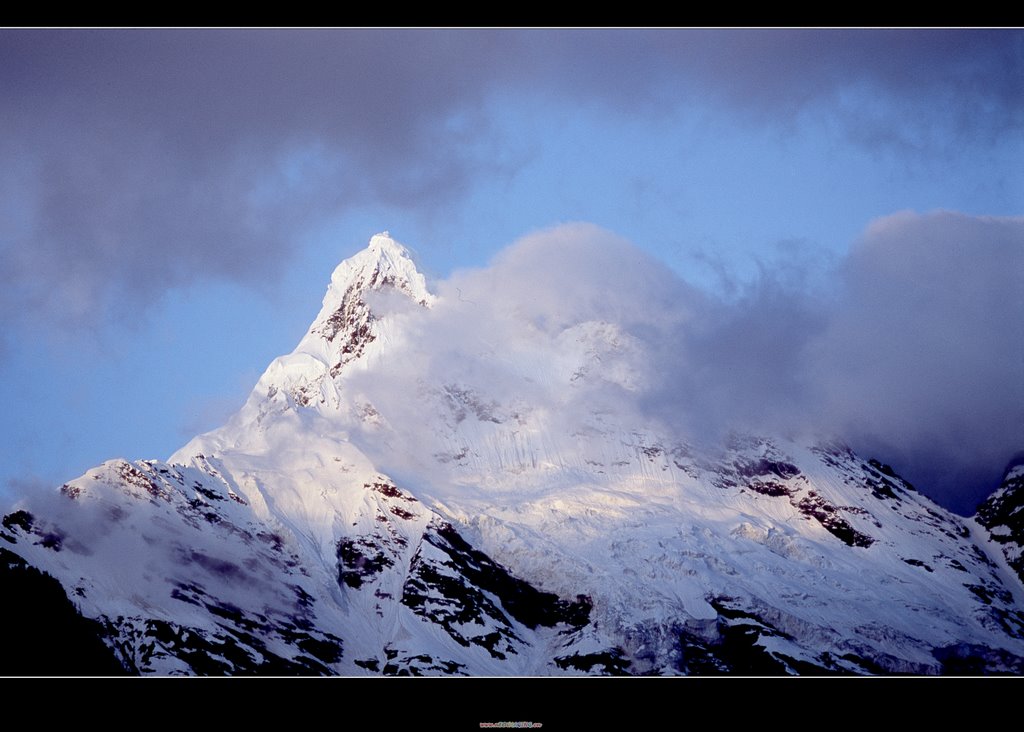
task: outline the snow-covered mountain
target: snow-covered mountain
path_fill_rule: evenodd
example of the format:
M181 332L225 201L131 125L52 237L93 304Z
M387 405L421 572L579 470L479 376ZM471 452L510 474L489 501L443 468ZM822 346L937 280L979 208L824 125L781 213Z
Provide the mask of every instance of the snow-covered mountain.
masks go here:
M549 319L533 339L503 339L502 319L528 316L499 310L458 290L433 294L405 248L383 233L334 271L320 313L295 350L271 363L241 410L222 427L192 440L166 462L111 460L46 495L28 495L1 520L0 582L12 582L36 568L55 578L95 633L129 672L167 674L419 674L504 675L765 673L1024 673L1023 465L1009 468L1005 482L972 519L955 516L932 502L888 467L831 439L733 434L722 444L697 444L641 407L653 359L628 318ZM444 339L468 312L494 320L493 332ZM426 347L435 353L428 369L420 359Z

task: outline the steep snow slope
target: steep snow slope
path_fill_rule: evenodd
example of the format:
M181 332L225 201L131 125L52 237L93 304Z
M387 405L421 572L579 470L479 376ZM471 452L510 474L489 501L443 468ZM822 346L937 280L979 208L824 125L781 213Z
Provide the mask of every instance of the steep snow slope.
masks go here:
M989 539L1002 547L1003 554L1009 565L1019 578L1024 582L1024 464L1018 459L1008 467L1001 485L978 509L976 520L985 528Z
M979 513L982 524L950 514L913 489L887 466L857 456L840 443L802 437L732 435L725 445L696 445L641 407L657 362L629 323L603 317L564 323L522 340L432 342L437 314L457 324L460 312L488 305L430 293L405 248L383 234L335 270L319 316L293 352L272 362L242 409L224 427L194 439L166 463L111 461L64 486L56 497L31 497L4 518L3 537L12 550L59 579L86 615L104 622L110 642L131 671L167 673L451 673L480 674L788 672L917 673L1024 670L1024 596L1013 555L1000 552L1006 520ZM418 370L424 343L442 356L442 369Z

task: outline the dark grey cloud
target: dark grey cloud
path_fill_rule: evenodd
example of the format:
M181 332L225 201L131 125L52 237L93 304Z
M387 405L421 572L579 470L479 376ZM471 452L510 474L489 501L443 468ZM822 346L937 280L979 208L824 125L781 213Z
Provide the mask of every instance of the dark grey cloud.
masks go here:
M581 98L603 100L637 112L637 106L670 108L697 98L713 100L759 124L772 123L788 125L809 108L830 117L851 137L873 145L885 142L935 151L935 146L963 140L993 139L1006 134L1020 134L1024 125L1024 91L1018 81L1024 68L1024 33L1016 30L756 30L720 30L690 31L551 31L528 35L532 62L516 66L531 78L557 76L557 91L574 90Z
M433 189L425 170L435 171L440 180L464 177L462 157L434 155L427 141L434 126L466 94L443 68L462 55L484 57L486 48L428 49L415 38L390 37L376 46L374 34L215 32L7 32L0 47L0 87L3 91L2 146L6 222L0 234L5 312L37 310L74 321L126 301L138 305L183 281L206 275L252 279L273 273L294 243L294 234L311 215L364 199L428 199ZM416 64L429 52L437 75Z
M922 215L905 211L874 221L840 264L814 290L769 266L743 296L708 307L699 320L700 327L681 334L692 368L683 379L666 381L660 402L677 387L693 408L684 412L688 428L718 434L732 428L837 436L863 452L887 460L944 503L968 514L996 486L1006 461L1024 445L1024 281L1024 218L990 218L940 211Z
M278 272L304 223L366 199L426 206L457 189L482 162L461 153L459 134L441 134L440 126L460 109L471 115L490 65L487 38L466 34L440 36L419 33L206 31L202 32L6 31L0 44L0 84L4 113L0 120L4 222L0 231L5 315L37 311L75 323L123 303L142 304L181 282L208 275L251 280Z
M824 333L808 351L823 414L839 416L838 427L853 440L886 456L941 494L962 499L962 509L992 488L1007 460L1024 445L1024 281L1024 219L973 217L950 212L938 212L923 216L904 212L874 222L843 265L841 297Z
M490 104L509 95L540 95L554 104L594 104L623 113L649 115L707 98L757 124L791 124L802 110L815 109L838 119L848 133L868 144L922 144L950 139L989 140L1020 133L1024 111L1020 83L1024 35L1015 31L368 31L209 30L199 31L5 30L0 38L0 320L34 316L77 326L127 306L134 312L172 287L207 276L257 283L279 271L303 227L363 202L384 203L428 214L454 201L481 178L509 171L510 159Z

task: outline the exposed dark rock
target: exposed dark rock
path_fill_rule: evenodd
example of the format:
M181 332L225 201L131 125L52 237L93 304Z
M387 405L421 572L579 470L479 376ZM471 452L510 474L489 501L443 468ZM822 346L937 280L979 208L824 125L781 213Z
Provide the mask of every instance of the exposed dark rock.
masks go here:
M389 509L390 513L404 520L411 520L416 518L416 515L397 506L391 506Z
M405 493L389 482L375 481L377 482L364 484L364 488L370 489L388 498L398 498L414 504L418 500L412 496Z
M321 652L326 657L318 660L304 656L289 659L271 652L261 637L226 625L221 632L212 632L155 619L140 621L119 617L108 625L111 634L117 638L116 644L120 655L128 661L133 672L140 673L151 667L151 661L172 655L189 665L191 673L202 676L245 675L303 676L310 675L329 675L333 670L325 663L332 663L340 657L340 642L320 647L312 636L302 636L297 643L304 650Z
M204 590L199 586L192 583L177 583L176 587L171 590L171 598L194 605L198 607L205 607L199 598L205 594Z
M624 676L629 675L629 668L632 662L623 657L623 652L621 648L614 648L609 650L595 653L569 655L555 658L555 664L562 669L572 669L585 672L590 672L595 670L602 675L617 676Z
M884 675L889 671L873 660L853 653L847 653L840 656L841 659L856 665L867 674L878 675Z
M773 497L787 496L792 495L793 490L775 481L770 481L752 480L746 484L747 488L757 493Z
M396 676L451 675L455 674L466 675L462 670L464 666L450 660L436 660L428 654L407 653L388 644L383 648L387 662L381 672L385 676ZM362 661L356 661L357 665L376 671L378 664L375 658Z
M387 567L393 566L393 560L367 541L355 539L342 539L337 543L338 571L338 578L339 584L343 584L355 589L359 588L369 579Z
M871 459L867 463L868 471L873 476L865 480L866 485L871 489L874 496L880 499L890 499L898 501L902 500L900 492L916 492L916 488L908 481L897 474L891 466L881 463L877 460Z
M903 561L911 566L915 566L923 568L929 572L933 572L933 569L926 563L920 560L916 559L908 559L904 558Z
M20 556L0 547L0 672L0 676L68 675L72 676L123 675L126 670L103 640L105 633L102 625L81 615L57 580L29 565Z
M13 532L18 529L27 534L33 534L39 537L34 543L58 552L62 549L65 536L63 532L54 527L47 529L37 526L35 518L30 512L19 510L3 517L1 525ZM18 541L15 537L5 533L3 536L8 542L13 544Z
M795 506L806 516L815 520L831 533L848 545L865 548L871 546L874 542L873 538L857 530L848 522L839 515L839 509L820 496L814 491L809 491Z
M515 643L522 643L504 612L482 592L463 577L445 570L451 563L426 559L417 551L404 586L401 602L419 615L442 627L455 641L464 646L472 644L486 648L492 657L503 660L510 654L515 654ZM477 628L494 630L472 634Z
M977 508L977 521L988 530L990 538L1001 545L1006 560L1022 581L1024 581L1024 506L1024 470L1016 469L1020 466L1012 466L1007 472L1000 487Z
M225 500L223 496L212 490L205 487L197 481L193 484L193 489L210 500L217 501Z
M792 638L752 610L742 607L735 598L721 596L706 598L719 614L715 634L709 637L684 631L680 635L680 670L691 675L713 675L736 674L761 676L798 674L821 675L852 674L827 653L823 653L816 663L798 659L778 652L772 652L758 642L766 637Z
M1024 673L1024 659L1004 650L964 643L933 649L932 654L942 665L942 674L966 676L991 675L1019 675Z
M416 551L403 590L402 603L418 614L438 624L461 645L477 645L487 649L493 657L503 659L516 652L515 646L523 640L516 634L510 617L528 627L566 625L572 628L582 627L589 622L590 600L582 596L571 602L559 599L555 594L542 592L510 574L508 570L468 544L448 522L434 520L424 536L426 544L438 551ZM474 635L467 630L476 628L482 631Z
M746 478L753 478L771 475L784 480L793 478L800 474L799 469L793 464L783 461L770 460L766 458L751 460L739 460L734 463L737 473Z
M66 483L61 486L60 490L61 494L73 500L78 498L82 492L82 488L75 486Z
M1012 604L1013 600L1012 594L1008 590L990 585L968 584L963 585L982 601L985 605L991 605L993 600L997 600L1005 605Z
M19 510L3 516L2 524L5 528L12 531L16 528L18 528L27 533L31 531L34 525L34 516L28 512L23 510Z
M993 606L989 610L990 615L1001 629L1009 635L1016 638L1024 638L1024 613L1004 607Z
M382 672L385 676L414 676L435 675L439 673L450 675L467 675L461 671L465 666L449 660L436 661L430 656L426 654L404 656L399 661L386 664Z
M123 484L141 489L154 498L159 498L166 501L171 501L171 494L166 490L160 486L143 472L127 462L122 462L118 464L116 471Z
M538 626L553 627L562 623L574 628L580 628L588 623L592 604L590 598L580 595L573 601L562 600L553 593L539 591L528 583L511 575L508 570L468 544L448 522L435 522L436 530L425 533L425 539L448 555L454 568L471 583L497 596L510 615L527 627L534 628Z

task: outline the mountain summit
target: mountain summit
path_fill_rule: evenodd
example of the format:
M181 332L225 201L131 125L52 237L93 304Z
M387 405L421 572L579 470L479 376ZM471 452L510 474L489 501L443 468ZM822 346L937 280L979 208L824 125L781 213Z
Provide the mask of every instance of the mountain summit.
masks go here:
M1020 574L1019 466L974 519L952 515L915 490L890 467L832 440L732 433L721 445L700 447L651 408L651 341L629 313L610 307L546 313L541 292L513 302L448 285L432 293L405 248L384 233L334 271L320 312L294 351L271 362L240 411L222 427L192 440L166 462L111 460L48 495L27 496L1 519L0 582L58 583L82 617L81 633L100 639L117 665L132 673L185 674L513 675L771 673L1024 673L1024 592ZM56 655L49 662L56 671L80 667Z
M338 411L343 400L335 379L350 365L365 367L381 355L394 335L391 320L380 312L389 306L389 296L426 308L434 299L427 289L424 277L417 269L408 250L383 232L372 237L367 248L339 264L333 272L319 313L293 352L274 360L261 377L242 410L223 428L195 439L171 457L171 462L187 462L194 454L215 452L227 442L236 445L260 431L267 416L297 409L311 409L320 413Z

